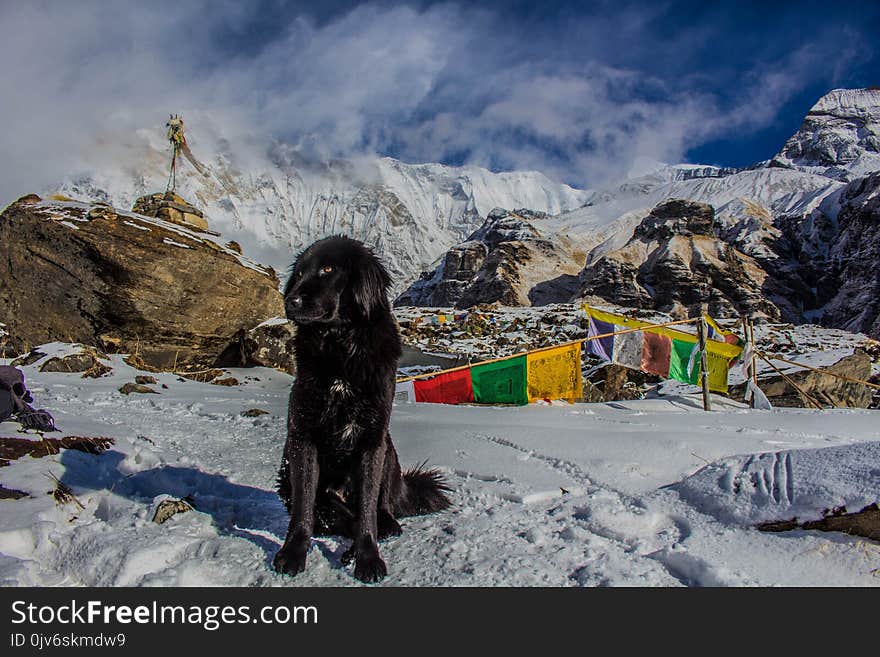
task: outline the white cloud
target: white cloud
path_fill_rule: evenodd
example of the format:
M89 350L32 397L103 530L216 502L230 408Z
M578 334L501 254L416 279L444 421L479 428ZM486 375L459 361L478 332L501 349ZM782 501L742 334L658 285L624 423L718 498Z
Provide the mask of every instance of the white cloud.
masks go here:
M767 125L784 102L818 74L813 70L829 48L804 47L783 60L747 73L742 82L742 100L724 108L697 76L674 83L651 74L604 63L603 53L616 42L634 50L656 48L656 41L640 44L653 16L632 9L570 26L556 36L529 25L515 29L497 13L452 4L419 10L410 7L367 4L319 24L305 17L278 17L287 24L277 32L229 41L230 27L248 24L248 3L199 1L132 4L117 2L54 2L4 3L0 9L3 102L0 106L0 204L71 174L104 166L121 166L135 153L128 146L141 138L160 139L167 112L178 111L189 117L209 116L243 161L243 143L265 148L272 136L287 140L308 153L322 157L391 152L411 161L465 160L497 169L532 168L579 185L596 184L626 172L639 155L666 161L681 161L688 149L710 138ZM673 38L676 49L707 39L705 31L691 29Z

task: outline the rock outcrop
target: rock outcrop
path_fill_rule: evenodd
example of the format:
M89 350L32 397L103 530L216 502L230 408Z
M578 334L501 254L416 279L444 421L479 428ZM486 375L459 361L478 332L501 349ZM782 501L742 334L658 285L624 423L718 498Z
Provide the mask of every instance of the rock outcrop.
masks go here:
M834 376L810 370L802 370L785 374L802 390L799 391L781 376L770 371L760 376L758 382L759 386L773 406L810 408L814 407L801 391L805 393L826 407L844 407L869 408L872 403L872 390L863 384L849 382ZM835 374L857 380L867 381L871 378L872 364L870 356L863 351L857 349L852 355L844 357L832 365L821 369ZM744 401L745 383L730 387L729 395L739 401Z
M778 319L781 315L780 309L765 297L769 276L756 260L740 251L719 237L713 206L707 204L679 199L670 199L656 206L635 229L631 238L624 246L608 251L602 249L592 254L580 275L581 282L580 297L598 299L621 305L659 310L677 316L692 316L705 306L713 316L722 317L745 315Z
M570 298L576 289L577 273L583 265L584 255L571 240L558 236L553 240L545 238L534 224L547 216L524 210L508 211L497 207L491 211L483 225L464 242L453 247L447 252L441 264L432 272L426 272L394 301L396 306L452 306L458 308L468 308L483 304L497 303L514 306L543 305Z
M220 352L213 364L214 367L249 367L258 366L274 368L291 374L295 374L295 361L294 340L296 333L295 324L282 318L272 318L249 330L241 329L237 331L231 342Z
M53 341L77 342L116 352L136 354L141 361L155 368L208 366L239 329L250 329L268 318L284 314L277 276L206 236L158 219L117 211L109 206L66 202L44 202L32 196L9 205L0 218L0 319L5 325L7 344L20 354L35 345Z

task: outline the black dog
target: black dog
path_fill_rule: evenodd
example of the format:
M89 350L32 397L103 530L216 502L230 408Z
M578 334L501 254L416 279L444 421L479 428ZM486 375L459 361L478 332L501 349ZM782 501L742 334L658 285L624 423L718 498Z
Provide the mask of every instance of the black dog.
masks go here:
M343 562L355 561L354 576L365 582L379 582L388 572L379 554L377 540L402 533L396 518L445 510L451 503L444 493L449 490L438 472L417 467L403 474L389 432L397 362L401 353L400 338L387 300L390 276L374 254L357 240L341 236L322 239L299 254L284 292L286 315L298 325L295 341L296 379L290 395L287 438L279 478L279 493L291 516L287 536L273 563L276 571L293 575L303 571L312 535L343 535L354 541L343 557Z

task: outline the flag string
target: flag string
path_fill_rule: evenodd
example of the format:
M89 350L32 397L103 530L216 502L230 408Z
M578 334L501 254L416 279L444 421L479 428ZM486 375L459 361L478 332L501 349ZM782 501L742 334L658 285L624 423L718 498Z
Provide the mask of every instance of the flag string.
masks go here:
M681 320L677 320L655 325L643 326L581 338L561 343L525 351L497 358L477 362L442 370L424 373L397 379L396 383L401 383L469 369L473 367L500 362L572 345L623 334L660 328L697 322L701 318L692 318Z

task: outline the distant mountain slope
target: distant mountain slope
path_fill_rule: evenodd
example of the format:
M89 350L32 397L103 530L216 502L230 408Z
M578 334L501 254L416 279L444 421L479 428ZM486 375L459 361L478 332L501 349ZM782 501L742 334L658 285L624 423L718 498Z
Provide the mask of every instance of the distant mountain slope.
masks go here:
M801 127L786 143L778 155L772 160L771 165L788 167L816 173L842 180L849 181L880 169L880 88L865 89L839 89L831 91L820 99L808 113Z
M688 165L640 165L636 176L591 192L582 207L552 217L529 216L521 234L508 231L501 247L485 237L497 234L489 221L463 243L454 247L433 271L425 273L397 299L396 304L467 306L477 300L538 305L576 300L585 295L611 302L684 313L707 303L722 315L755 314L793 322L821 320L825 325L880 334L880 309L873 300L877 289L876 258L862 259L880 250L875 228L877 190L880 178L865 174L880 170L880 90L835 90L818 101L796 134L772 160L741 169ZM702 235L674 237L677 229L659 241L633 235L668 198L711 205L712 225ZM569 270L578 255L585 254L578 283ZM554 253L534 247L544 244L554 246Z
M387 157L323 162L306 161L292 147L276 144L268 153L238 152L209 125L190 140L194 152L207 166L208 175L202 177L185 163L178 177L178 193L200 206L214 229L239 242L248 256L284 272L296 252L319 238L336 233L346 233L375 247L389 265L399 289L451 247L472 232L493 207L526 207L553 214L576 208L584 202L588 193L555 182L535 171L495 173L475 166L453 167L437 164L407 164ZM55 191L78 200L102 200L118 207L130 207L139 195L165 189L169 155L160 134L140 132L120 166L106 166L63 182Z

